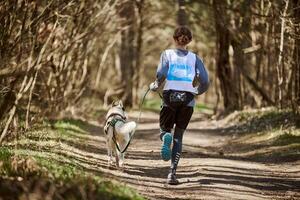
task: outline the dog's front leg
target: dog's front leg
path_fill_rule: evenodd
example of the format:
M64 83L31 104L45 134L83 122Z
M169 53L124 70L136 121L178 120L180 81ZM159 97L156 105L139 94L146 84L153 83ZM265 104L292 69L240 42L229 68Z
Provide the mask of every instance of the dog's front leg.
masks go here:
M109 167L112 166L114 161L113 160L112 152L111 151L108 159L108 165Z

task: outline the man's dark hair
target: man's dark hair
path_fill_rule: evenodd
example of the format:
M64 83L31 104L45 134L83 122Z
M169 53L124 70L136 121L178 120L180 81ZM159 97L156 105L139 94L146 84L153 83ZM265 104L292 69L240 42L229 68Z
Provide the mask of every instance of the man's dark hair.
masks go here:
M186 45L192 41L192 34L190 30L190 29L185 26L179 26L181 27L177 27L174 32L173 37L176 42L180 45Z

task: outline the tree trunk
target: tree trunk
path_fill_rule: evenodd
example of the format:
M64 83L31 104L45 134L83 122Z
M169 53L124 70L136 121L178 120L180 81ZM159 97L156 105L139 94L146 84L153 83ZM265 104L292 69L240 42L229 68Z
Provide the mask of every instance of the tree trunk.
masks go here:
M187 17L185 9L185 0L178 0L178 5L179 9L178 7L177 20L177 24L181 26L186 26L187 24Z
M137 32L136 52L135 57L134 73L133 80L133 106L135 106L135 107L139 105L139 96L140 80L140 76L142 71L141 60L142 51L143 39L144 15L143 17L143 14L144 0L139 0L141 1L136 2L137 10L137 25L138 23Z
M121 75L123 79L124 85L124 92L122 97L121 98L123 102L124 105L127 106L132 107L133 103L133 97L132 93L133 85L134 65L135 57L135 50L134 41L135 37L134 24L134 1L127 1L121 5L120 11L119 13L122 20L123 20L122 25L123 31L122 29L121 36L121 46L119 51L121 66Z
M278 62L276 68L277 73L278 89L278 103L280 108L284 107L283 106L283 90L284 80L283 69L284 69L283 65L284 63L283 58L284 42L285 28L286 18L289 2L289 0L287 0L284 8L283 15L281 19L281 23L280 42L279 51Z
M216 20L216 25L215 23L216 29L217 39L216 43L217 49L217 55L216 64L217 76L220 82L221 91L223 98L224 107L227 112L235 110L239 108L238 104L239 98L238 94L236 90L235 84L233 81L234 77L231 69L229 59L229 55L230 37L230 33L226 26L228 25L226 18L225 7L224 1L220 1L214 0L213 2L214 12Z
M299 28L300 22L300 8L299 10L300 4L300 0L293 0L293 7L299 9L294 9L293 18L294 16L294 20L295 26L294 24L295 40L294 50L293 59L293 68L294 82L293 86L294 90L293 108L295 112L300 113L300 37L299 39L300 33L300 26Z
M251 64L248 58L247 60L243 49L251 46L251 38L249 34L251 25L251 10L248 8L251 8L251 3L254 2L250 0L246 0L238 6L241 8L239 9L240 15L231 15L231 21L235 23L233 27L231 27L232 32L231 33L232 36L231 43L233 50L233 56L234 74L233 78L234 78L233 82L235 82L235 90L239 100L237 103L237 108L242 109L245 103L249 105L247 101L247 97L249 97L249 93L246 89L242 94L241 87L242 89L241 72L241 68L246 68L251 65ZM241 21L242 18L242 23Z

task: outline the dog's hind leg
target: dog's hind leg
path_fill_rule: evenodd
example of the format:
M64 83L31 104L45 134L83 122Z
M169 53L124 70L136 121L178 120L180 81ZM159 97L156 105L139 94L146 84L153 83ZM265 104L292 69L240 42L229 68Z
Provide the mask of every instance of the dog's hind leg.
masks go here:
M108 160L108 167L110 167L113 163L113 155L112 148L110 143L111 142L107 140L106 144L107 146Z
M124 162L124 155L125 153L118 152L119 156L119 164L122 169Z
M119 164L119 154L118 150L115 151L116 162L116 166L118 169L120 165Z

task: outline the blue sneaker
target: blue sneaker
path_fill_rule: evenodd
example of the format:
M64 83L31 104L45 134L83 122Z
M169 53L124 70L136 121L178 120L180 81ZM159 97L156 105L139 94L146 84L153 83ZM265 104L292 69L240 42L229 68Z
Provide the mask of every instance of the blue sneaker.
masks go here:
M162 142L161 152L161 156L164 161L169 161L171 158L171 147L172 137L171 133L165 133L162 138L163 144Z

